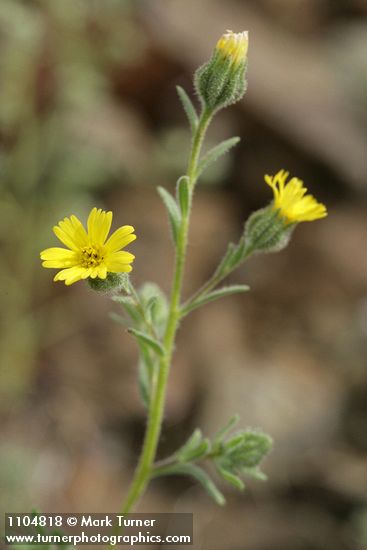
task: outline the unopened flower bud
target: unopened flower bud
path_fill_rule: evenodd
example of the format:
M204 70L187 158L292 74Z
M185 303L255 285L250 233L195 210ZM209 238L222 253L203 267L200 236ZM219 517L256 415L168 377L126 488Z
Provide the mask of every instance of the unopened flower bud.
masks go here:
M246 81L245 77L247 64L248 36L247 30L238 34L231 31L227 31L218 41L216 47L210 60L197 70L195 77L195 83L198 94L204 106L213 112L236 102L242 98L246 90Z

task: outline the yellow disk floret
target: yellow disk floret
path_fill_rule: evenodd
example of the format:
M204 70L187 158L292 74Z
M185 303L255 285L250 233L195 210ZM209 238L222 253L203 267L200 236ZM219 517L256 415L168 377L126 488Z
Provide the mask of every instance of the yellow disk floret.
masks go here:
M228 31L224 33L217 43L216 47L217 51L225 57L230 57L234 65L238 64L245 60L247 55L248 47L248 32L244 31L240 33L233 33L232 31Z
M266 175L265 178L266 183L273 189L274 197L273 209L279 211L280 215L286 219L288 223L295 223L307 221L312 221L327 216L327 210L324 204L320 203L311 195L307 195L307 190L300 179L293 177L286 183L289 173L284 170L280 170L276 175L272 176Z
M126 273L132 270L131 264L134 259L134 255L121 249L136 239L133 227L127 225L119 228L107 239L112 221L112 212L106 212L100 209L93 208L89 215L86 230L78 218L74 215L65 218L61 221L53 229L56 236L67 248L53 247L42 251L40 255L43 267L61 269L54 277L54 281L64 281L67 286L83 279L92 278L106 279L108 273Z

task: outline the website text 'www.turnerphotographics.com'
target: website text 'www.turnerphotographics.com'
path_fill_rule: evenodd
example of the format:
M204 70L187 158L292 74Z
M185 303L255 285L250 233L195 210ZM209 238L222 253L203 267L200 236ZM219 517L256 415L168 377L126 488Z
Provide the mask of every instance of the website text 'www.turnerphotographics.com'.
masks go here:
M87 513L71 514L6 513L5 518L5 535L4 540L7 545L79 545L109 545L113 546L130 545L193 545L193 515L189 513L179 513L165 514L161 513L143 514L91 514Z

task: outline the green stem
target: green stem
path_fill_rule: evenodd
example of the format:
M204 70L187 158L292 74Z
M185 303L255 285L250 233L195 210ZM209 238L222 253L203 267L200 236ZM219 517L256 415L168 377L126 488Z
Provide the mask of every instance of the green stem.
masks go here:
M167 324L163 342L165 353L159 363L159 367L148 412L148 421L142 450L130 489L121 510L122 514L130 512L144 492L152 476L152 468L155 458L162 424L167 384L172 357L176 333L180 318L180 307L182 284L183 279L189 228L190 212L190 207L187 213L182 219L177 243L174 273ZM203 141L213 113L203 110L196 130L193 137L187 172L190 183L190 206L197 177L197 168Z

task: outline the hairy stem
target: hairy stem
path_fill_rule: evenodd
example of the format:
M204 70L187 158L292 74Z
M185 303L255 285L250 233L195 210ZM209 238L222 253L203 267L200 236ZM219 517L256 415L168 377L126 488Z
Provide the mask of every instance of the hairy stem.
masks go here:
M167 324L163 342L165 353L159 362L159 367L148 412L147 426L140 458L128 493L121 510L123 514L131 511L144 492L152 476L153 467L161 431L165 401L167 384L174 346L175 338L180 318L180 304L187 246L190 215L190 207L187 213L182 218L176 250L175 265ZM187 172L189 178L190 196L190 205L197 178L197 168L203 141L207 129L213 114L204 109L193 137Z

